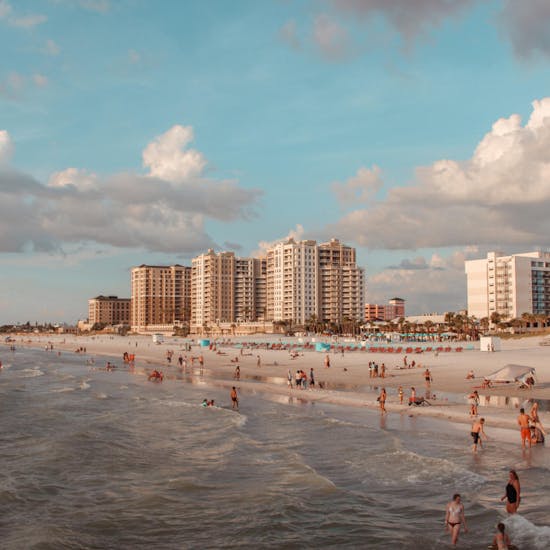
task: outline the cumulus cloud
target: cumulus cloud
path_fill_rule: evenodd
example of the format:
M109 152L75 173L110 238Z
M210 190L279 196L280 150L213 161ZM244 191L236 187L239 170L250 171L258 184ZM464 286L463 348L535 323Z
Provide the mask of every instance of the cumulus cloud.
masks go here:
M25 174L6 167L0 171L0 251L14 252L31 249L38 251L60 250L65 244L96 243L118 247L131 247L178 253L195 252L214 245L204 228L205 218L228 221L250 217L260 194L258 190L245 190L234 181L207 179L194 164L181 166L181 160L171 147L166 150L159 146L162 135L145 148L152 156L149 175L123 173L104 177L85 170L70 168L52 174L46 185ZM192 130L188 127L186 144L192 138ZM163 159L170 167L163 165Z
M48 78L44 75L37 73L33 75L32 79L35 85L40 88L44 87L48 85Z
M338 60L346 57L350 52L350 40L348 32L346 28L339 24L337 20L326 14L319 14L314 19L312 35L313 42L316 46L323 57L329 60Z
M439 26L445 20L458 14L466 8L478 2L479 0L354 0L332 0L331 3L338 12L356 18L367 20L377 17L381 17L387 20L407 42L427 32L431 28Z
M329 227L330 232L372 248L406 249L498 243L521 246L550 246L550 220L547 215L550 204L550 97L532 102L533 111L527 123L523 126L519 115L499 119L481 141L470 159L463 161L444 159L417 170L414 181L409 185L392 189L384 200L378 202L368 209L358 209L348 213L337 223Z
M144 166L148 168L151 176L177 183L198 176L206 166L206 161L201 153L196 150L186 148L194 138L193 127L187 126L175 125L165 133L159 136L144 149L142 157Z
M59 54L61 50L60 48L54 40L50 39L48 39L42 49L42 53L44 53L48 55L55 56Z
M337 182L332 183L331 187L339 202L345 205L360 202L367 202L382 187L381 171L379 167L375 165L370 169L363 167L359 168L356 175L350 178L345 183Z
M9 134L6 130L0 130L0 166L9 162L13 153L13 144L11 138Z
M268 250L278 243L282 241L286 241L291 238L297 241L303 240L305 231L303 226L298 223L294 229L290 229L286 236L270 241L260 241L258 244L258 249L251 254L254 257L261 257L265 256Z
M286 22L279 30L279 36L281 40L293 49L297 50L301 49L301 40L298 33L297 28L296 21L292 19Z
M550 57L550 35L548 31L550 24L550 3L546 0L531 0L527 2L519 2L515 0L504 0L504 6L499 21L504 32L511 42L515 52L519 57L526 58L536 54L542 54Z
M48 83L47 77L41 74L37 73L31 76L21 74L17 72L10 72L4 79L0 80L0 96L10 100L17 100L21 99L29 88L44 88Z

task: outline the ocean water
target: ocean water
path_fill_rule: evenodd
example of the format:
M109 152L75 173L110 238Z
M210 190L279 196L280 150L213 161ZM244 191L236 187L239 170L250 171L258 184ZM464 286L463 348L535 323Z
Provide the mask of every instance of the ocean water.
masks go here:
M176 367L162 369L174 375L160 383L147 382L144 369L106 371L86 364L87 357L41 351L0 349L3 368L0 372L0 541L1 549L61 549L310 548L425 549L450 547L448 534L444 530L444 508L455 492L462 493L470 532L460 536L460 548L487 548L498 521L504 520L514 543L521 549L550 549L550 449L541 447L522 452L518 434L486 427L491 440L476 457L470 451L469 427L393 413L382 419L376 411L307 402L307 391L298 399L242 390L240 412L230 411L228 391L207 376L181 375ZM520 514L508 518L500 501L510 468L517 469L523 490ZM220 407L204 408L199 405L203 398L215 399Z

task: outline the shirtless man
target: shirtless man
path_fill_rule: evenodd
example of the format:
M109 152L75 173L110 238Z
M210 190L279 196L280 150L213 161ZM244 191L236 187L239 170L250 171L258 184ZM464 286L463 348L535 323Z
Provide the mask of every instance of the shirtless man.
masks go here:
M520 414L517 420L519 427L520 425L520 429L522 444L522 448L525 448L527 440L531 448L531 434L529 424L529 416L525 413L525 409L521 407Z
M238 398L237 391L235 386L233 386L231 391L230 395L232 402L232 409L237 409L238 411Z
M472 450L474 453L477 452L477 448L478 442L481 447L482 445L481 438L482 436L488 439L484 431L484 425L486 419L482 418L478 420L475 420L472 426L471 433L473 440Z
M462 503L460 494L454 494L451 502L447 504L446 510L445 523L446 529L450 531L451 537L451 542L454 546L457 543L461 525L464 524L464 530L467 534L468 531L465 518L464 507Z

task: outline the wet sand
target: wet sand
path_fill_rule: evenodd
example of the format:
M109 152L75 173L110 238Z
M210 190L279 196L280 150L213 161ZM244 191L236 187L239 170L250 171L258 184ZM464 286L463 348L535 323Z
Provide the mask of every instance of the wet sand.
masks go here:
M478 343L473 350L455 351L455 347L465 347L465 343L452 343L452 352L428 352L407 354L408 363L415 361L415 368L402 370L404 353L374 353L362 351L329 352L331 368L324 367L325 353L304 350L293 360L287 350L244 349L244 355L240 355L240 349L229 345L218 346L222 354L194 344L191 352L184 352L184 342L192 340L181 338L166 338L163 344L154 344L150 336L128 336L18 335L14 345L43 348L51 341L56 352L73 353L80 348L87 348L83 358L95 357L96 366L103 366L101 355L119 367L123 365L122 357L124 352L136 355L136 370L144 373L160 367L166 376L179 372L178 355L188 356L188 374L199 375L198 359L192 368L190 357L204 356L204 381L222 387L230 387L234 384L233 375L236 364L230 359L238 358L241 374L238 384L241 392L267 393L288 398L304 399L357 407L377 407L376 397L381 387L386 387L388 394L386 408L389 414L424 415L461 423L471 423L466 396L476 387L481 395L480 416L485 416L487 432L492 427L516 429L518 410L529 398L541 401L541 421L546 428L550 427L550 408L545 400L550 400L550 347L538 345L542 337L530 337L502 342L502 352L480 352ZM500 384L490 389L480 389L483 377L509 363L527 365L536 368L537 384L532 390L520 389L514 384ZM297 369L303 369L309 376L310 368L315 372L316 388L307 390L289 389L287 383L288 369L294 375ZM425 367L430 369L433 379L430 390L430 406L407 406L411 386L415 386L417 396L427 396L424 375ZM368 361L386 365L386 378L369 378ZM251 336L244 338L231 338L232 343L262 341ZM5 343L0 349L0 360L7 361L9 347ZM400 405L396 391L400 385L404 391L404 405ZM167 349L174 352L171 364L166 361ZM465 380L469 370L473 370L476 378L472 380ZM257 366L257 355L261 357L261 367ZM323 383L325 389L319 389L319 382ZM270 341L275 342L279 339L274 336Z

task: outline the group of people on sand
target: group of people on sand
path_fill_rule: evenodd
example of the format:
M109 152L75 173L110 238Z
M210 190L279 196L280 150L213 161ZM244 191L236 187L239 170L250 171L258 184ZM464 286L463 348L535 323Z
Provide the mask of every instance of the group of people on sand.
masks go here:
M369 378L378 378L376 377L385 378L386 376L386 367L384 363L383 363L379 366L378 364L373 361L369 362L368 366L369 374Z
M453 495L452 500L446 505L445 522L445 529L450 533L452 545L456 545L462 528L466 534L468 531L465 514L464 504L462 502L461 495L457 493ZM519 478L515 470L510 470L508 483L505 488L505 495L499 500L506 501L506 511L510 514L516 514L520 503L520 487ZM509 535L506 532L504 523L500 522L497 525L497 531L494 536L492 543L489 547L494 550L515 550L516 548L511 542Z

